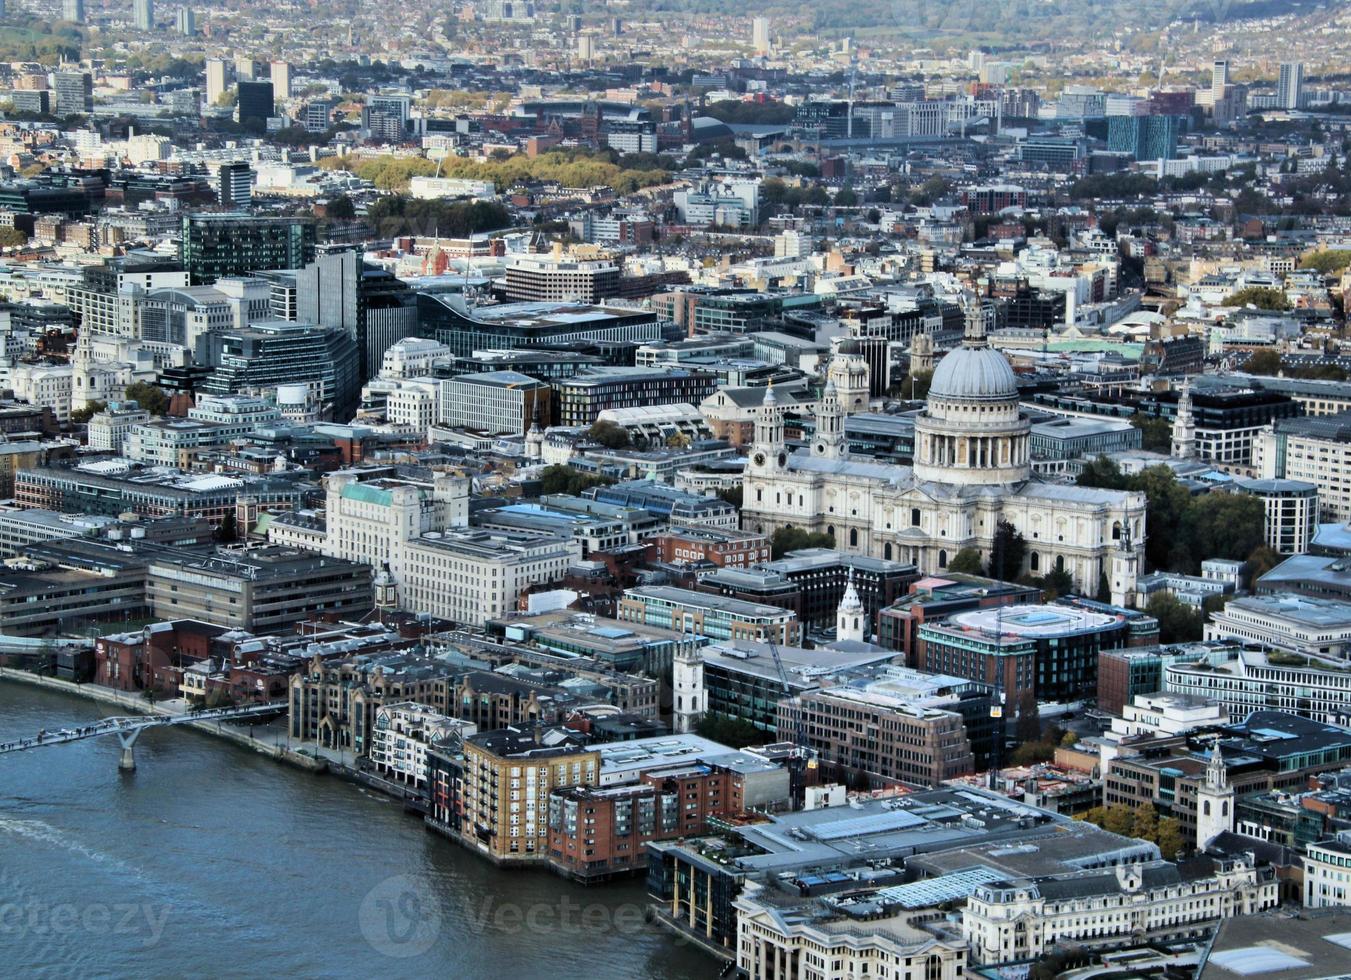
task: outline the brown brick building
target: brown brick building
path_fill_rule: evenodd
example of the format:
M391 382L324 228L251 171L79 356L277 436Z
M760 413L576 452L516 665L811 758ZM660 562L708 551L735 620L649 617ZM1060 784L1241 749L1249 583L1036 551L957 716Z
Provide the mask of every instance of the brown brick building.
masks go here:
M772 556L769 540L762 534L732 529L706 528L675 528L653 539L659 559L664 562L691 562L708 561L719 567L745 567L770 560Z

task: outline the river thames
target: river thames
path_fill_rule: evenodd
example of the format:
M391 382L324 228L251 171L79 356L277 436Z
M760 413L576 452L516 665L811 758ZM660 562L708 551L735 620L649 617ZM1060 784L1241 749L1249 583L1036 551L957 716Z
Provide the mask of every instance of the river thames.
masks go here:
M584 889L542 871L502 871L428 831L396 802L330 777L307 774L194 730L161 728L146 732L136 744L137 772L119 773L117 739L100 738L0 757L0 963L6 976L95 977L269 976L332 977L396 975L420 977L687 978L716 976L721 964L644 921L645 895L638 880ZM0 741L82 724L116 713L112 708L14 683L0 683Z

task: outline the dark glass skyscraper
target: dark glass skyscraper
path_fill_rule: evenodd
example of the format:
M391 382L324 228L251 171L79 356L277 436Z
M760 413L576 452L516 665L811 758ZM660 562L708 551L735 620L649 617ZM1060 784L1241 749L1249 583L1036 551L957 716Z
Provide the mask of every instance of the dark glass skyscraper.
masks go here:
M238 120L243 127L255 132L265 132L267 120L274 114L274 89L271 81L250 81L240 80L238 84Z
M204 213L184 216L180 257L194 285L209 284L222 277L244 275L257 270L298 269L314 259L316 246L316 230L312 219L296 217L262 217L239 213Z

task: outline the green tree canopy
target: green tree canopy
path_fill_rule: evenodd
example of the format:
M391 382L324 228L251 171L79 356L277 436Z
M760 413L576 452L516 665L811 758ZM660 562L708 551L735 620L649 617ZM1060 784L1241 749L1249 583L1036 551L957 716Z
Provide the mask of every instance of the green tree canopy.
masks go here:
M125 395L127 399L136 401L140 407L153 416L163 416L169 407L169 398L163 390L157 386L146 382L137 381L125 387Z
M985 574L980 551L973 547L966 547L959 550L950 562L947 568L948 572L981 576Z
M1199 641L1203 638L1204 613L1185 604L1169 593L1157 593L1151 597L1145 611L1159 622L1160 630L1160 643L1167 644Z
M772 556L777 559L790 552L810 548L834 548L836 543L833 537L827 534L807 531L792 525L776 529L771 538Z
M628 431L623 427L613 422L601 420L594 423L587 429L587 438L609 449L620 449L628 447L631 441Z
M1284 311L1290 309L1290 303L1281 289L1254 286L1245 288L1237 291L1222 302L1225 307L1244 307L1250 305L1262 310L1275 311Z

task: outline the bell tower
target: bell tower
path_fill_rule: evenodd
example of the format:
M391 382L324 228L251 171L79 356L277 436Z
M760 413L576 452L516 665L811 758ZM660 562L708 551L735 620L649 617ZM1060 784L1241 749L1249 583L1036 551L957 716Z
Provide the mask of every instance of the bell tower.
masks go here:
M847 586L837 611L836 641L866 642L867 638L867 618L866 611L854 586L852 566L848 574Z
M1184 380L1175 418L1172 428L1172 437L1171 456L1181 459L1190 459L1196 456L1196 436L1194 412L1189 380Z
M1235 793L1234 787L1228 784L1226 768L1217 742L1213 747L1206 769L1204 783L1197 789L1196 813L1197 829L1196 846L1198 850L1203 850L1216 835L1233 829ZM1171 860L1172 856L1164 855L1165 859Z
M840 400L838 391L833 381L827 381L816 416L816 436L812 448L813 455L831 459L841 459L846 455L843 425L845 417L845 410Z

